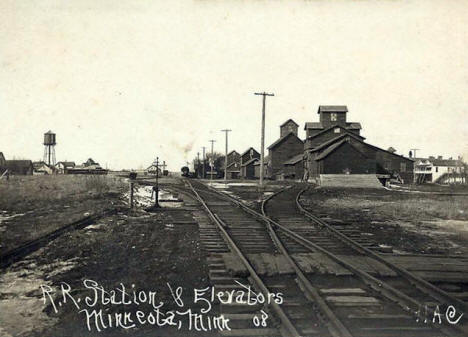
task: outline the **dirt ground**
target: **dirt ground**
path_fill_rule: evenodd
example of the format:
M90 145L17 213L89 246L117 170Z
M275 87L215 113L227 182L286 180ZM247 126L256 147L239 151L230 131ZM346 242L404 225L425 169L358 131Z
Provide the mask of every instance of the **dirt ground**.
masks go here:
M207 335L186 329L188 322L185 316L179 316L182 326L180 331L175 327L140 324L130 329L109 327L97 333L95 326L91 325L91 331L87 328L86 313L79 310L88 309L102 310L104 320L117 313L130 312L134 320L137 309L147 314L155 311L152 303L127 304L106 304L100 300L93 308L86 304L86 297L93 298L94 290L85 286L85 280L91 280L111 294L124 285L128 294L146 294L149 299L152 292L156 304L164 303L159 311L164 312L176 309L183 311L190 308L195 312L199 312L200 304L193 304L193 289L202 289L208 286L208 274L204 252L199 248L198 229L192 218L191 210L181 207L150 213L140 210L130 213L126 211L103 218L96 223L81 230L66 233L21 261L2 271L0 278L0 337L23 336L28 337L51 336L63 337L106 336L197 336ZM178 286L182 288L181 300L185 303L181 309L173 298L168 283L175 294ZM78 302L79 309L68 296L66 304L62 297L61 285L72 290L68 293ZM91 199L87 205L92 205L95 199ZM53 302L57 309L55 313Z
M418 189L425 193L404 191L390 191L383 189L322 188L315 189L311 188L301 197L301 202L316 215L333 220L340 220L365 232L380 244L393 246L395 252L410 253L445 254L461 254L468 255L468 195L450 195L426 193L432 190L427 185ZM436 191L445 193L454 190L436 186ZM456 192L467 192L465 188L457 187Z

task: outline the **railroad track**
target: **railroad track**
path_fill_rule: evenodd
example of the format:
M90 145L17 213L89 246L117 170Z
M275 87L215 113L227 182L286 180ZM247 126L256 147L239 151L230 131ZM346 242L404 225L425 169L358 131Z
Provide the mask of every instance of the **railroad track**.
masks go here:
M283 255L290 267L289 272L278 278L262 276L266 290L256 284L258 290L271 292L270 284L285 291L285 299L293 299L289 304L287 300L281 306L282 314L274 313L279 319L279 331L264 331L265 335L284 332L284 326L292 325L296 330L286 330L290 335L351 336L434 336L466 336L465 324L453 326L445 322L432 324L432 319L437 312L437 304L443 319L448 305L455 305L460 313L460 308L465 309L464 303L448 295L424 281L414 277L406 271L380 260L372 250L373 242L364 242L368 247L363 246L316 219L300 205L299 198L303 190L295 187L272 196L263 202L262 215L229 196L211 190L197 182L193 190L216 225L211 228L200 229L201 240L213 254L210 267L216 268L209 275L218 275L212 281L235 281L223 263L222 255L230 249L243 254L246 261L254 270L249 270L249 275L256 271L253 254ZM250 333L258 335L259 331L241 330L237 335L246 336ZM322 262L326 272L317 273L311 265L317 267ZM233 241L235 248L230 244L224 246L219 243ZM365 260L367 268L361 268ZM296 311L289 309L295 307Z
M0 268L5 268L18 261L51 242L64 233L84 228L94 223L99 219L103 217L115 214L120 210L118 209L111 209L98 214L90 215L84 217L76 221L66 224L55 230L25 243L0 255Z

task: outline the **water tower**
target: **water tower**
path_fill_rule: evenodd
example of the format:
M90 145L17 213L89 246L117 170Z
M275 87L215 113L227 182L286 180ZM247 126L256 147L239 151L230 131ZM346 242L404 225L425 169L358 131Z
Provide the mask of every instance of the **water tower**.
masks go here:
M49 130L48 132L44 134L44 143L43 143L45 147L44 150L44 162L48 164L49 165L55 165L56 161L55 156L56 134L52 132Z

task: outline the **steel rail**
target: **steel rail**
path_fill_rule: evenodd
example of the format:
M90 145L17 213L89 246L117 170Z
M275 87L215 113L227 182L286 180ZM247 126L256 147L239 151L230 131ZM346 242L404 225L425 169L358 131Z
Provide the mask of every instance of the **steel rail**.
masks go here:
M232 251L236 253L249 272L252 280L267 299L269 291L248 260L241 251L224 228L226 224L215 214L211 210L197 191L193 187L189 181L188 184L196 197L205 209L214 223L216 224L222 235L230 247ZM290 320L286 315L283 310L276 302L273 301L269 304L278 317L286 331L282 331L287 336L300 337L300 335Z
M84 228L90 225L102 217L111 215L116 213L121 209L116 208L92 215L87 216L68 224L64 225L57 229L27 242L0 255L0 269L6 268L15 262L19 261L30 254L54 240L63 234L70 231Z
M387 283L376 278L364 271L362 271L320 246L310 241L293 231L287 228L270 218L264 215L259 213L230 196L221 193L208 187L213 193L223 196L241 207L248 212L267 222L269 222L289 237L309 250L314 250L319 251L329 257L334 261L351 271L361 278L365 283L377 292L400 305L404 310L414 315L416 315L418 309L423 308L423 304L400 291ZM451 327L445 327L434 324L432 325L441 330L449 336L452 336L453 330L465 332L463 328L459 326ZM263 201L264 202L271 199L276 195L285 191L291 187L287 187L271 195ZM345 243L348 241L343 238L344 235L340 233L339 239ZM412 311L410 306L408 303L416 307L417 311ZM427 310L431 313L435 313L435 309L433 310ZM362 252L366 252L363 246ZM415 282L410 284L416 286Z
M334 337L354 337L339 319L325 301L319 293L319 292L311 283L304 274L301 269L292 258L277 235L275 230L271 227L271 222L268 217L257 212L230 196L226 195L227 199L239 206L245 211L265 223L272 239L280 251L286 258L289 263L293 268L297 276L297 281L301 289L309 300L313 300L320 310L328 320L327 327L330 333ZM224 197L225 195L210 189L206 191L216 195ZM264 204L262 202L262 214Z
M383 257L369 249L363 246L334 228L326 222L312 214L304 208L300 202L301 195L309 188L305 188L299 192L296 198L296 203L299 209L306 217L319 224L325 227L344 242L353 248L359 251L364 252L398 273L402 275L414 286L415 286L422 291L429 294L434 298L442 302L447 302L452 304L456 304L466 311L467 307L466 303L451 295L421 278L389 261Z

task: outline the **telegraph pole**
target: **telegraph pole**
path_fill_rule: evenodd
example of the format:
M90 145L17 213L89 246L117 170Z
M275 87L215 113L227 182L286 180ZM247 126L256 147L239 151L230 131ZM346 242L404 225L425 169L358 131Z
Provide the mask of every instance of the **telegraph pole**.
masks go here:
M203 150L203 162L202 175L202 179L205 179L206 175L205 169L206 163L205 151L206 147L203 146L202 148Z
M212 183L213 175L213 168L214 164L213 151L214 142L216 142L216 140L209 140L211 143L211 162L210 166L211 170L210 179L210 184Z
M262 119L261 140L261 148L260 169L260 183L261 187L263 185L264 171L264 144L265 124L265 112L266 96L274 96L274 94L273 93L269 94L269 93L264 92L262 93L255 93L255 95L261 95L263 96L262 115Z
M196 170L198 179L200 176L200 154L201 153L197 152L197 168Z
M227 168L228 162L227 164L228 146L228 133L232 131L233 130L227 129L223 129L225 130L221 130L221 132L225 132L225 154L224 171L224 182L227 183Z

